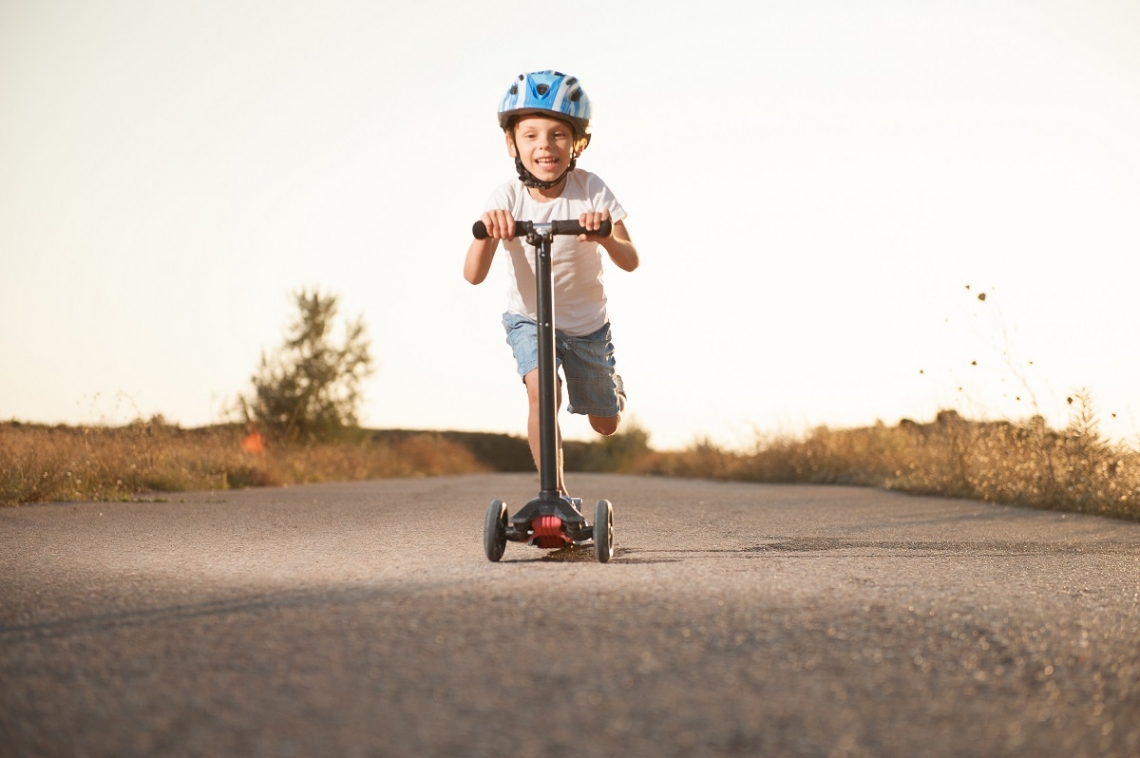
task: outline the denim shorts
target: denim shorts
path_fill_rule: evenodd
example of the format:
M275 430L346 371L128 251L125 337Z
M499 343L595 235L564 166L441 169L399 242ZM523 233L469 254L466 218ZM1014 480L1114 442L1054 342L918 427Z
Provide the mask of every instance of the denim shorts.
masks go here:
M556 364L565 376L568 395L567 411L580 415L613 416L620 412L618 392L624 393L620 377L615 372L615 360L609 323L593 333L585 336L570 336L556 329L555 334ZM521 378L538 368L537 324L533 320L512 312L503 313L503 325L517 364L518 372Z

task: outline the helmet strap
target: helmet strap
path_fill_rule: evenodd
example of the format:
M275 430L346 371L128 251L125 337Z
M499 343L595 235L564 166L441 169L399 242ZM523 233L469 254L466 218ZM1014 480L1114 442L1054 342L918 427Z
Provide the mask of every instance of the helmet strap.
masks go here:
M577 155L573 156L566 170L556 179L552 181L543 181L534 176L523 164L520 157L516 155L515 160L515 164L519 178L525 186L540 189L550 189L558 185L567 175L571 171L575 169Z

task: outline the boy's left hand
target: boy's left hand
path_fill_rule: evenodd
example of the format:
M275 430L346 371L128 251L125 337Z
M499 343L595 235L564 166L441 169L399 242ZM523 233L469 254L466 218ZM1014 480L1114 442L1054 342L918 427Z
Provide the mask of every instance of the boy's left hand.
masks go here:
M600 229L602 222L611 219L610 211L607 209L600 212L587 212L580 215L579 220L580 225L587 229L594 231ZM592 241L597 241L600 239L597 235L587 234L582 234L577 237L577 241L581 242Z

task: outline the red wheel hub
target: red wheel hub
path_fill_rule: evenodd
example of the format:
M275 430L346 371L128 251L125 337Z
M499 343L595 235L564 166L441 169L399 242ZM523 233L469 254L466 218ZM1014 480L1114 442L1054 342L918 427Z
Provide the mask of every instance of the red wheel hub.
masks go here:
M564 533L562 528L563 522L558 516L550 516L540 516L532 520L531 527L533 531L532 543L539 548L551 549L559 548L573 541Z

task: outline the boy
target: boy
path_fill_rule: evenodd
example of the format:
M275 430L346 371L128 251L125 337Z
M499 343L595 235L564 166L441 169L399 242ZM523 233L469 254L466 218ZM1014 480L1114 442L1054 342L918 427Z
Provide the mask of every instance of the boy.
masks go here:
M540 466L539 402L534 248L515 238L515 219L539 222L577 218L584 228L596 231L607 218L612 221L612 235L604 238L589 234L554 237L551 253L555 308L556 360L566 377L570 412L588 416L592 428L606 437L617 432L626 400L621 378L616 373L602 276L601 247L621 270L634 271L640 261L623 220L627 215L603 181L591 173L575 168L577 158L590 142L590 103L576 79L552 70L520 75L502 100L498 115L509 155L514 159L519 178L496 189L481 216L489 238L472 242L465 259L464 276L473 285L485 280L500 241L509 256L508 308L502 320L529 398L528 439L536 466ZM566 497L559 435L557 483L560 493ZM561 381L557 402L561 406Z

